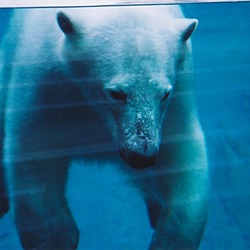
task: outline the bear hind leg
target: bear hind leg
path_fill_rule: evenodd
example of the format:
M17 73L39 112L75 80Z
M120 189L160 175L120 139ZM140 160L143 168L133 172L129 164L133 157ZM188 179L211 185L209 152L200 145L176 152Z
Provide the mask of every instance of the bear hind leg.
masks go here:
M160 203L153 199L149 199L146 201L148 216L149 216L150 224L153 229L155 229L157 225L161 211L161 207Z
M8 212L9 208L9 203L8 199L7 194L5 183L4 173L3 172L3 168L1 164L0 165L0 217L1 217L6 213Z

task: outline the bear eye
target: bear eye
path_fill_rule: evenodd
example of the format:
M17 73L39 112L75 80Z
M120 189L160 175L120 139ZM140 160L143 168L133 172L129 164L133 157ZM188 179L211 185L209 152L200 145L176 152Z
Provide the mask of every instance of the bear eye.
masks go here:
M115 91L111 90L110 92L110 96L113 97L111 98L117 101L125 101L127 97L125 93L121 91L117 92L119 91Z
M162 99L161 102L165 102L168 98L170 94L170 92L167 92Z

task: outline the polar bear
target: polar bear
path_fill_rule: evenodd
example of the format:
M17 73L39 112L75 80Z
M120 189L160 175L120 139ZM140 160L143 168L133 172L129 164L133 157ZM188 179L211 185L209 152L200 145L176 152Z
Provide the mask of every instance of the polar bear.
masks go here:
M68 169L72 160L80 156L88 160L94 160L100 164L112 163L131 176L131 184L139 189L146 204L151 225L155 229L149 249L197 249L205 226L207 209L207 163L204 137L199 122L195 103L192 59L190 37L197 25L197 20L185 18L178 6L145 7L110 7L78 9L48 9L16 10L12 20L10 29L1 46L1 101L3 105L1 131L3 139L3 160L9 188L9 197L22 247L26 249L76 249L79 241L79 231L69 208L65 197ZM5 211L8 204L3 194Z

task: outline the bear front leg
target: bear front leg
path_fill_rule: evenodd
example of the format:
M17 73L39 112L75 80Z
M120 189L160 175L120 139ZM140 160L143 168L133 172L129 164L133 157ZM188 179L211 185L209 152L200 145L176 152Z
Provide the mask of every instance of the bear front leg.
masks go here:
M152 227L156 228L155 229L149 249L151 250L184 249L198 249L203 233L207 218L207 204L206 181L202 173L193 175L195 179L191 178L192 174L188 173L186 173L189 176L182 176L184 173L176 173L166 177L172 181L165 180L165 185L163 180L160 181L161 184L159 193L163 191L168 195L167 199L159 199L157 204L156 200L147 202L148 211Z
M169 213L163 212L160 216L158 224L154 233L152 239L149 249L152 250L161 250L174 249L172 250L181 249L198 249L203 232L206 220L206 215L202 213L197 215L197 221L188 218L188 212L180 211L176 208L172 208L176 210ZM203 217L202 219L199 217Z
M65 197L65 188L68 171L68 159L52 159L48 160L33 161L21 163L15 163L12 167L13 182L12 187L13 191L14 215L17 228L23 249L76 249L78 244L79 234L76 224L68 207Z

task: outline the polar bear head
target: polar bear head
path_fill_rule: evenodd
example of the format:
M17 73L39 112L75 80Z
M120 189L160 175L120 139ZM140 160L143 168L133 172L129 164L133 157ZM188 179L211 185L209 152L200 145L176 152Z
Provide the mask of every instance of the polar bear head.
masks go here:
M135 168L144 168L155 164L161 141L161 133L165 114L173 93L178 69L185 57L185 48L191 35L197 24L197 20L180 18L176 19L156 12L124 10L119 9L103 10L96 13L92 10L73 13L58 12L57 18L59 26L65 35L61 52L66 71L71 79L79 85L84 97L93 107L97 103L101 103L96 110L104 120L108 127L117 146L121 158L131 166Z

